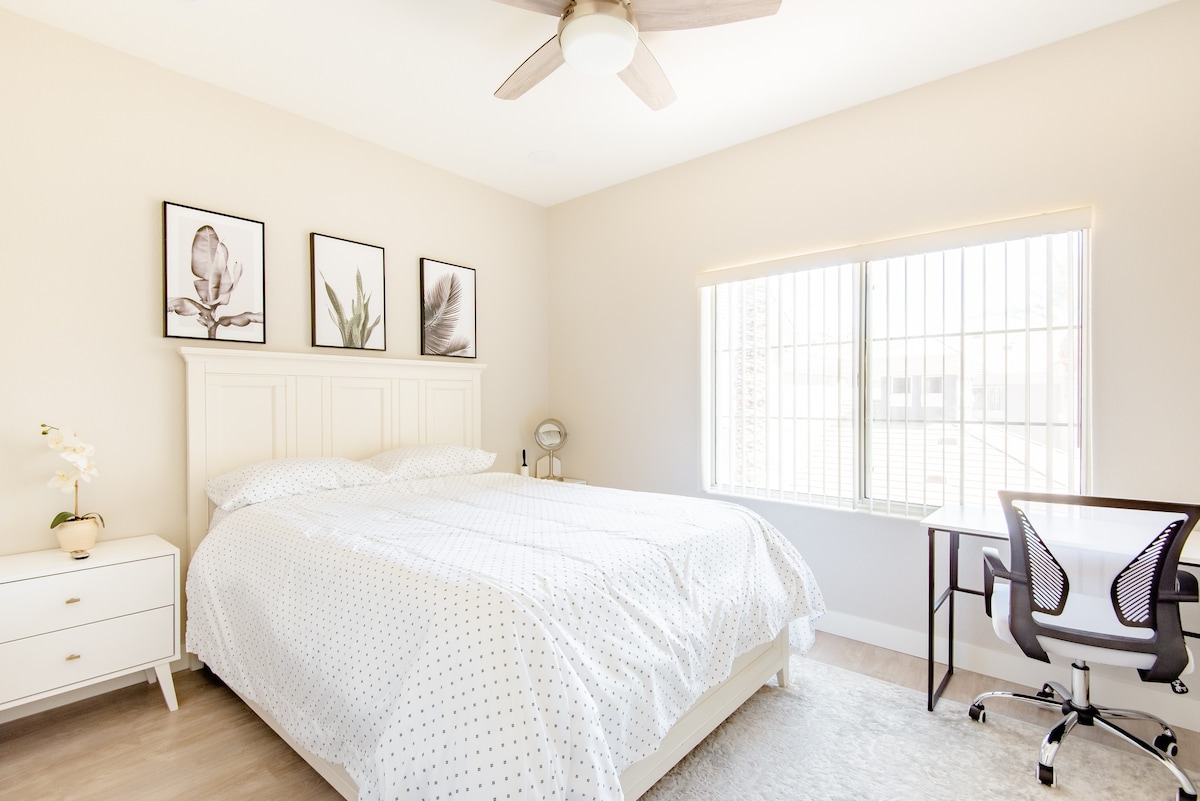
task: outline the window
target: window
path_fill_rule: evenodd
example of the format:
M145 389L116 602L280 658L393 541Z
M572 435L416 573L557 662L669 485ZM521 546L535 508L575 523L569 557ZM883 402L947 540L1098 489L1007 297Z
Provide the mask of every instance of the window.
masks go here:
M1006 487L1077 493L1084 486L1084 322L1089 213L1083 210L704 274L701 279L704 352L703 388L705 483L710 491L914 515L945 504L996 504L996 490Z

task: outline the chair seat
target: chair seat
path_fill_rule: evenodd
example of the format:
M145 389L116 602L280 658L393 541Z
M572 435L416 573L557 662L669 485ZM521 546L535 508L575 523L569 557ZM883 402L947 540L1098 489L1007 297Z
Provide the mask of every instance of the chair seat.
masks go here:
M1066 628L1136 639L1151 640L1155 635L1152 629L1125 626L1116 618L1110 599L1073 592L1062 614L1057 616L1033 613L1041 625ZM1047 653L1077 660L1147 670L1153 667L1157 658L1155 654L1097 647L1038 634L1037 641ZM1009 626L1010 608L1010 584L1006 581L995 581L992 597L993 629L999 638L1012 644L1017 644ZM1183 673L1191 673L1193 669L1193 654L1188 646L1188 666Z

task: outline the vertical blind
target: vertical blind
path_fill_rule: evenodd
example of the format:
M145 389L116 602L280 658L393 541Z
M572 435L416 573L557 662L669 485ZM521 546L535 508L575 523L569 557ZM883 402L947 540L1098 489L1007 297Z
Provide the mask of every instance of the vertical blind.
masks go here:
M751 268L763 274L703 282L705 361L704 374L705 473L708 489L738 495L914 514L946 504L995 504L998 488L1024 488L1055 492L1081 492L1084 476L1084 336L1087 229L1059 230L1014 237L1011 225L1000 232L1010 238L916 252L909 241L895 243L896 256L887 256L887 242L874 247L870 258L791 270Z

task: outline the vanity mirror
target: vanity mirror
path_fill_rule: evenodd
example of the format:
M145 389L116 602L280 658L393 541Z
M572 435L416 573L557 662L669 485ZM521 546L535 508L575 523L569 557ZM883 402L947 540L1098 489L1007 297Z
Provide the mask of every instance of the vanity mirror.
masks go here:
M567 439L567 431L562 423L558 419L549 418L538 424L534 431L535 440L540 448L547 451L548 455L540 458L537 463L537 477L562 481L559 462L555 457L555 451L561 448Z

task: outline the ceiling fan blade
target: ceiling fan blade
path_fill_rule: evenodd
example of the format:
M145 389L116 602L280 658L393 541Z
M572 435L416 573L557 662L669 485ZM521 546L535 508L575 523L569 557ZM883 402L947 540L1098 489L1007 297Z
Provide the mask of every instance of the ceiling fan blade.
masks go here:
M782 0L638 0L632 4L640 31L669 31L713 26L774 15L780 8Z
M548 14L557 17L561 16L565 8L568 4L568 0L496 0L498 2L515 7L535 12Z
M676 95L662 68L644 43L639 39L632 62L627 68L619 73L621 80L654 111L661 110L675 101Z
M518 98L565 63L559 43L557 34L539 48L518 67L494 93L500 99L512 100Z

